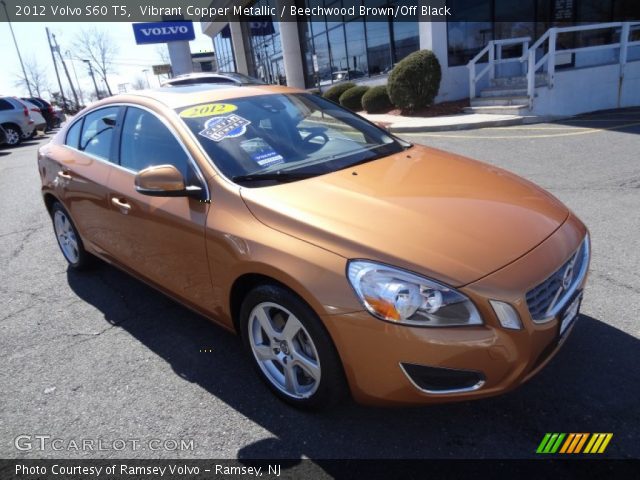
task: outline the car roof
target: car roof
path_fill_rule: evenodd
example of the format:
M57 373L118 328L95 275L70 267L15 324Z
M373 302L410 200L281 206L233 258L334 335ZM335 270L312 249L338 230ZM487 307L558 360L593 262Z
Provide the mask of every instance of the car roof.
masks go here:
M102 104L124 102L136 97L141 97L155 100L173 109L191 105L213 102L220 102L238 98L269 94L300 93L306 93L302 90L282 86L264 85L249 85L239 86L232 84L197 84L181 86L180 88L168 87L137 91L109 97Z

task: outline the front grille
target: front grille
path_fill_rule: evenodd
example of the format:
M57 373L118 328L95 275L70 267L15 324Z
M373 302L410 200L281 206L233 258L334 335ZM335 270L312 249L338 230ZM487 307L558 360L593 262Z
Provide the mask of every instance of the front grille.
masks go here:
M530 314L534 321L542 321L547 319L555 309L561 306L569 296L569 292L573 292L584 276L588 262L588 238L585 238L578 250L565 263L543 282L531 290L526 295L526 299ZM573 279L569 286L563 287L563 277L567 269L573 262Z

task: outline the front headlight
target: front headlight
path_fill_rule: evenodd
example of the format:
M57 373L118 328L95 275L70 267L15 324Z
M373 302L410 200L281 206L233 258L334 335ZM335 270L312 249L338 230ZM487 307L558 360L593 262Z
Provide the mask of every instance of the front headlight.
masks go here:
M366 261L355 260L349 262L347 270L348 278L361 302L370 313L381 319L397 323L421 326L449 326L478 325L482 324L481 318L473 303L466 296L452 288L432 280L389 266Z

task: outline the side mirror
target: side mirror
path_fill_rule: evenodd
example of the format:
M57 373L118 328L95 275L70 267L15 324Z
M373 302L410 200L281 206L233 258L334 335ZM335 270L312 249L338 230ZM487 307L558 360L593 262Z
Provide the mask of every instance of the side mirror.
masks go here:
M146 168L138 172L135 177L135 183L136 191L142 194L150 196L167 197L196 196L200 196L202 189L197 186L186 186L182 175L173 165L160 165Z

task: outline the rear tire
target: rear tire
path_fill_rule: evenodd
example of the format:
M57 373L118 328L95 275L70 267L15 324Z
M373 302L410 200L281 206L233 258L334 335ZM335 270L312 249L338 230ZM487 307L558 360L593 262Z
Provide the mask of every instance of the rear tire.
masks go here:
M342 365L332 340L314 311L296 295L282 286L267 284L252 289L243 300L240 312L240 324L243 342L260 377L276 395L290 405L300 408L317 410L328 408L343 399L347 390Z
M17 127L13 125L8 125L6 124L2 126L6 132L7 136L7 142L6 140L7 145L11 146L15 146L19 145L22 141L22 134L21 130Z
M85 249L79 234L68 213L61 203L56 201L52 204L51 214L54 230L58 244L63 255L70 267L76 270L83 270L89 267L93 264L93 257Z

